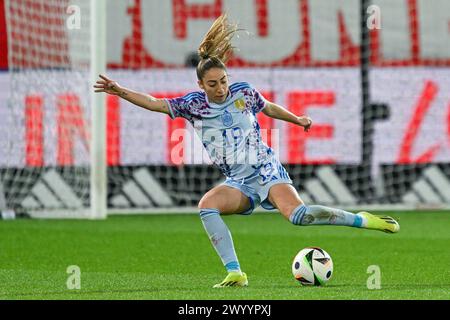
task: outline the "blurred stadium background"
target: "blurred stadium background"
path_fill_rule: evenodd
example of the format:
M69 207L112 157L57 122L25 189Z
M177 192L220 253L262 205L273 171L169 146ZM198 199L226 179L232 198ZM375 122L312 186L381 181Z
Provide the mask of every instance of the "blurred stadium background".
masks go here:
M13 209L16 214L37 217L105 217L90 210L93 189L98 195L98 203L106 202L108 213L169 212L190 211L206 191L222 181L223 177L209 162L192 130L184 119L171 120L167 116L141 110L114 96L106 97L104 138L107 180L102 180L102 158L92 158L93 150L101 150L103 122L95 120L93 110L103 110L102 106L92 107L102 99L92 97L93 72L103 70L124 86L159 97L175 97L197 89L194 69L196 48L214 19L225 11L244 30L234 42L238 49L229 63L230 82L247 81L271 100L298 114L306 113L314 119L314 127L306 136L300 128L259 115L260 125L267 133L264 138L280 155L305 202L349 208L428 209L448 209L450 205L450 37L450 2L446 0L140 0L77 1L63 0L0 0L0 206L6 218ZM99 137L100 147L94 147L90 140ZM103 3L105 7L95 9L95 3Z

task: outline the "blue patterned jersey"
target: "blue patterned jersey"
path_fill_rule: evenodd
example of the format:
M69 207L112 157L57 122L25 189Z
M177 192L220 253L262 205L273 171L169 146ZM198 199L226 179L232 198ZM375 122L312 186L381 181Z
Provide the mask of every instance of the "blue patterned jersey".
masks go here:
M227 99L221 104L216 104L208 101L206 94L202 91L193 92L179 98L167 99L171 118L182 117L188 120L193 126L212 162L217 165L226 176L233 179L241 179L250 177L260 173L260 168L270 161L273 156L273 151L261 140L260 128L255 115L265 108L266 101L260 93L245 82L230 84Z

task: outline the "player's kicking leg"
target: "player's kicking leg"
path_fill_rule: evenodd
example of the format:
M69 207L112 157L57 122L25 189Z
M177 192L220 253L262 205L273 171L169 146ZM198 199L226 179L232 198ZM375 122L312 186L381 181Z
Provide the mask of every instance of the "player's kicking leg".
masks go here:
M397 233L400 229L399 223L389 216L377 216L366 212L362 212L355 214L343 210L317 205L308 206L303 203L294 187L289 184L279 184L274 186L270 189L269 196L269 200L274 206L278 208L282 215L292 223L296 225L308 226L309 225L338 225L377 230L389 233Z
M250 201L241 191L227 186L217 186L205 194L199 203L200 216L204 227L210 239L213 246L220 257L228 273L225 279L221 282L215 285L214 288L231 287L238 287L247 286L248 282L246 274L241 271L230 232L220 215L239 213L244 212L250 208Z

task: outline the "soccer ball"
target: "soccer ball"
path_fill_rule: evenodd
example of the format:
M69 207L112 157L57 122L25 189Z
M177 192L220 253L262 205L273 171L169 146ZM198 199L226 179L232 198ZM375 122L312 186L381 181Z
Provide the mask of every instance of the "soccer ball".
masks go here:
M301 250L295 257L292 264L292 272L295 278L303 285L312 285L317 286L324 285L331 279L333 271L333 263L329 254L324 250L318 247L309 247Z

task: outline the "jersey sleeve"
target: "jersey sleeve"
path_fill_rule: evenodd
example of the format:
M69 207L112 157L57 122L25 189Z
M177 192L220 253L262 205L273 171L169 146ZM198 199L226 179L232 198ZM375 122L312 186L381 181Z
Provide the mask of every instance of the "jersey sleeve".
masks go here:
M186 97L178 97L176 98L167 98L165 99L168 105L169 112L169 116L173 119L177 117L181 117L186 118L189 114L189 106L188 101L184 98Z
M254 101L253 102L252 107L252 111L255 115L256 114L260 112L266 107L266 103L267 101L260 92L255 89L256 88L251 87L252 92Z

